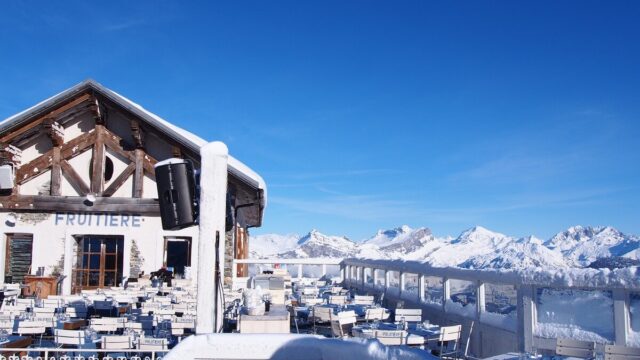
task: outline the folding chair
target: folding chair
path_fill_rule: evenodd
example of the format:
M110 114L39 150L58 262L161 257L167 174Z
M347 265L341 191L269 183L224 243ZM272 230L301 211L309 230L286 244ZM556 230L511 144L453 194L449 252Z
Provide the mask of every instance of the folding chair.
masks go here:
M374 336L378 341L384 345L405 345L406 341L405 342L405 337L406 331L402 330L374 330Z
M556 354L559 355L569 357L577 357L582 358L591 359L595 357L595 342L591 341L581 341L572 339L562 338L558 338L556 342Z
M128 335L105 335L100 338L101 342L101 349L106 350L133 350L133 340L132 336ZM111 352L109 355L110 358L116 358L120 359L120 356L115 356ZM122 356L126 358L126 354L122 354L125 356Z
M335 337L339 337L341 338L350 336L352 328L356 323L356 316L355 311L347 311L339 312L336 316L331 318L331 325L332 335Z
M605 353L604 360L640 360L640 348L636 348L623 346L611 345L605 345Z
M138 349L145 351L160 351L168 349L168 340L164 338L153 338L141 337L138 341Z
M365 311L365 320L367 323L373 321L386 319L388 316L385 308L367 308Z
M312 309L312 318L314 329L313 327L314 334L317 334L317 330L316 328L318 323L322 324L326 324L331 322L333 312L333 308L320 306L314 306Z
M354 298L353 303L357 305L365 305L370 306L368 305L373 305L374 301L374 296L367 296L359 295L355 295Z
M346 304L347 297L344 295L330 295L329 298L329 304L342 305Z
M438 337L438 348L432 351L433 354L439 356L439 358L451 358L451 355L454 355L453 358L458 359L459 357L459 343L461 334L462 326L460 325L453 325L455 326L441 327L440 329L440 333Z
M294 323L296 329L296 333L300 334L299 333L298 320L297 311L296 311L294 306L288 306L288 310L290 315L290 318Z
M40 321L31 321L25 320L23 321L19 321L17 326L16 333L21 336L27 335L32 336L39 336L39 346L42 342L42 337L46 331L47 323Z
M111 317L104 317L102 318L95 318L90 320L90 327L94 330L99 333L113 333L117 331L120 325L119 318Z
M422 322L422 309L415 309L397 308L395 311L395 322L403 321L409 323L415 323Z

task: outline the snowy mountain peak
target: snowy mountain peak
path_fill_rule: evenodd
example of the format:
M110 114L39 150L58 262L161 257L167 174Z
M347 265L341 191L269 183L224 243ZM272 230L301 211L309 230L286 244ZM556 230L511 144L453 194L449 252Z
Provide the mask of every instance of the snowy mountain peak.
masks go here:
M586 266L595 261L602 258L622 256L627 257L633 257L635 253L640 247L640 239L634 236L624 234L618 230L610 226L602 226L596 227L579 225L573 226L562 232L559 232L543 244L550 249L561 252L570 265L580 267Z
M435 238L428 227L413 229L405 225L389 230L379 230L373 237L357 244L344 236L331 236L314 229L304 236L271 234L252 236L249 245L253 257L311 258L322 257L344 258L351 257L415 260L441 267L456 267L480 269L486 268L503 269L587 267L611 266L606 260L613 260L626 266L637 263L640 258L640 237L625 234L610 226L573 226L544 241L532 235L519 238L511 237L477 225L463 232L455 239L451 237Z
M503 234L491 231L481 226L476 226L463 232L458 238L453 241L453 243L464 242L485 242L489 241L492 242L505 240L510 238Z

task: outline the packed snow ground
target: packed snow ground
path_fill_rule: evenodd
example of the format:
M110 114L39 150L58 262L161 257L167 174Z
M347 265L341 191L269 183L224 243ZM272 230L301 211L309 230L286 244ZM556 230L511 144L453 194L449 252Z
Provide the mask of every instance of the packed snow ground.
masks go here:
M273 234L252 236L249 247L253 257L264 258L271 257L294 258L332 257L339 258L354 257L376 259L396 259L420 261L435 267L458 267L472 269L511 269L515 270L536 268L551 269L580 268L586 267L598 260L606 267L609 259L621 259L636 263L640 258L640 237L623 233L611 227L574 226L545 241L532 236L520 238L512 237L477 226L463 232L456 238L434 236L429 228L413 229L405 225L391 230L380 230L372 237L360 242L355 242L343 236L324 235L315 229L303 236Z

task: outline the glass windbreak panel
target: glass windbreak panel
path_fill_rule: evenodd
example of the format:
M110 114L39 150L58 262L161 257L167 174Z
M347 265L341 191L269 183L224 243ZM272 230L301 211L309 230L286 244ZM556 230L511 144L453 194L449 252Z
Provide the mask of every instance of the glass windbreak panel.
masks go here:
M433 304L442 305L444 293L443 288L443 279L439 277L425 276L424 280L425 282L425 288L424 301Z
M470 281L454 279L449 279L450 289L450 301L447 302L446 306L446 310L451 312L470 317L475 316L476 310L476 293L477 287L475 283Z
M611 341L615 338L614 331L614 323L613 300L611 291L566 289L538 288L537 293L537 324L535 328L535 334L541 337L548 338L567 337L566 334L580 334L580 338L584 340L603 342Z
M389 286L395 288L399 288L399 272L397 271L388 271L389 281Z
M366 283L369 284L373 284L373 272L371 268L365 268L364 271L364 278Z
M405 280L405 286L403 291L409 293L413 293L418 294L419 292L419 276L416 274L410 273L406 273L404 274Z
M485 283L485 312L481 314L483 322L502 328L511 329L515 329L517 321L517 288L513 285Z
M629 307L630 314L630 325L631 329L628 340L628 346L640 347L640 293L630 293L630 309Z
M380 287L384 286L385 277L385 273L384 270L379 269L375 269L377 281L376 281L375 285Z
M358 267L354 266L351 266L350 269L350 277L352 280L356 280L357 278Z

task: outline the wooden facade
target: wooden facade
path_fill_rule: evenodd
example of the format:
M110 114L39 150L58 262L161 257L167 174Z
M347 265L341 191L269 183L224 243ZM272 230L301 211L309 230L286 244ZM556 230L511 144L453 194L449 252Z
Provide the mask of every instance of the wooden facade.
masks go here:
M189 249L198 241L196 231L158 233L159 213L154 167L158 161L173 157L188 159L199 169L199 146L194 137L159 118L119 95L90 80L82 83L26 111L0 123L0 165L12 165L15 175L14 188L0 191L0 212L12 215L22 222L18 227L29 232L30 224L53 227L49 234L60 233L64 240L64 251L58 265L50 259L43 261L42 256L35 256L30 271L33 275L35 265L44 265L50 274L57 272L70 274L69 267L73 267L73 277L83 272L94 277L92 266L75 264L76 259L85 253L90 257L94 255L93 250L82 249L82 235L99 235L102 242L110 236L123 236L124 253L117 254L123 259L119 265L107 269L101 264L100 280L111 272L120 276L132 276L135 262L149 258L142 253L136 255L134 246L152 250L158 247L155 243L162 243L164 263L167 258L167 239L175 235L189 238ZM232 200L230 209L238 220L233 231L234 256L248 256L246 240L247 228L261 225L263 207L263 190L240 171L232 171L230 166L228 191ZM11 271L7 264L13 260L10 253L13 226L8 221L4 225L4 275L9 275ZM38 238L48 236L44 233L33 238L33 246L45 251L43 242L54 240ZM148 270L153 266L144 263L135 265ZM142 235L147 227L151 233L148 238ZM106 228L117 230L111 235ZM122 234L132 228L132 234ZM153 267L162 261L154 260ZM108 257L116 254L101 253ZM73 256L73 261L64 259Z

